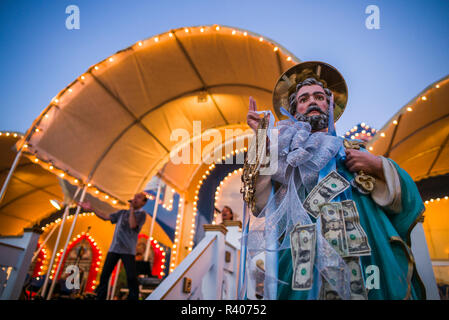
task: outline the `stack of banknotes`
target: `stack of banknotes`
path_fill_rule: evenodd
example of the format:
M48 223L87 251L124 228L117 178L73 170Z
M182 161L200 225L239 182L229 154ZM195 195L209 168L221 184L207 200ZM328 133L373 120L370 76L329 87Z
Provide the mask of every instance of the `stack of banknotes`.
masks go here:
M369 245L367 236L360 223L359 215L355 202L351 200L346 200L339 202L330 201L350 186L349 182L336 172L332 171L318 183L309 194L303 204L304 209L315 218L321 217L321 230L316 230L316 224L302 225L296 225L290 235L293 267L292 290L309 290L313 283L313 270L315 258L317 237L319 231L332 247L346 262L350 275L351 299L366 299L367 297L358 257L371 254L371 249ZM327 280L323 278L320 294L320 299L340 299L332 284L337 282L343 271L337 270L330 270Z

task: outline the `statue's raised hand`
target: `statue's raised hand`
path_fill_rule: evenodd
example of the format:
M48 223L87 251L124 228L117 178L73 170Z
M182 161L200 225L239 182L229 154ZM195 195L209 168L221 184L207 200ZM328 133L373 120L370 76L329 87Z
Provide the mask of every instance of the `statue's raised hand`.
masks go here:
M256 102L250 95L249 102L249 109L247 115L247 124L255 131L257 130L259 122L261 121L261 118L259 114L257 112L256 114L257 108Z

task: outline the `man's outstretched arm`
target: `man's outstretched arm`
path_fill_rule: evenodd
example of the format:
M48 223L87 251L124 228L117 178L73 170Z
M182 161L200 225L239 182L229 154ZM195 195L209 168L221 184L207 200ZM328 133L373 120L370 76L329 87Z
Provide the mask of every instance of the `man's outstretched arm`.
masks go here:
M91 206L90 202L86 201L88 202L82 202L78 204L84 209L84 210L93 212L101 219L107 221L111 220L109 215L102 211L97 209L95 209Z

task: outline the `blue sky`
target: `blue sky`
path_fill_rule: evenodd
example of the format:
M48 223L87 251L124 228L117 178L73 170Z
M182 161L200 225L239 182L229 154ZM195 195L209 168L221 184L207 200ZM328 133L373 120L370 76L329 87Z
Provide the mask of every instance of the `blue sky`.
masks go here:
M56 94L93 64L138 41L177 27L197 25L219 24L237 27L255 32L278 42L302 60L321 60L337 67L346 79L349 89L349 100L347 110L337 125L338 133L342 134L356 123L363 122L379 128L401 107L431 83L449 74L449 1L443 0L416 1L410 0L367 1L361 0L287 0L267 1L223 0L195 1L79 0L64 1L32 0L0 0L0 66L1 70L0 83L0 130L25 131ZM67 30L65 26L66 17L65 8L73 3L80 8L81 26L80 30ZM368 30L365 26L365 8L369 5L377 5L380 10L380 30Z

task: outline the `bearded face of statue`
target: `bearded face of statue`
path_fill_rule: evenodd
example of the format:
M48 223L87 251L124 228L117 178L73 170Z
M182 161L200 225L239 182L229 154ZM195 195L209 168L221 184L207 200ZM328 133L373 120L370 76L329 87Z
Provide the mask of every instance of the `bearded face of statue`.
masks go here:
M289 97L290 105L290 112L297 120L310 123L313 132L320 131L325 131L328 126L329 111L328 110L330 100L332 93L329 89L323 87L323 84L314 78L308 78L296 85L296 92Z
M296 112L295 116L298 120L310 123L313 132L325 130L328 126L329 113L328 112L328 101L324 88L317 84L311 85L304 85L296 92Z

